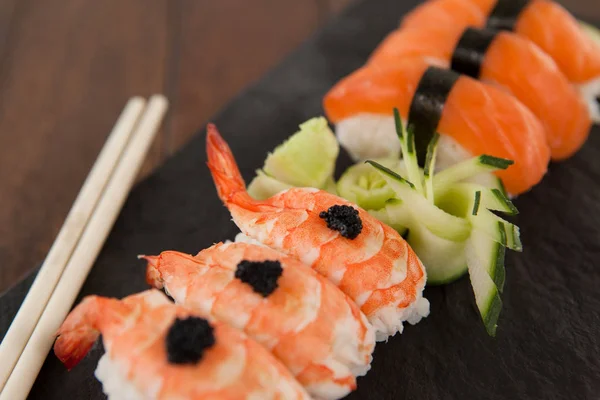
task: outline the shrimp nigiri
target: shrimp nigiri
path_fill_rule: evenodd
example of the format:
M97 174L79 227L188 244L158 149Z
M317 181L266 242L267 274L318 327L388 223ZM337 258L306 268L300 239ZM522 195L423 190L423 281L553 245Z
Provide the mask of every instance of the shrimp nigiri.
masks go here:
M311 188L293 188L262 201L251 198L246 190L245 184L229 147L220 135L214 125L209 124L207 130L207 146L208 164L220 198L231 213L233 220L243 233L270 247L297 258L332 281L358 305L376 330L376 340L384 340L402 329L404 320L414 324L429 313L429 302L421 296L427 278L424 266L404 239L394 230L351 203L327 192Z
M534 43L512 32L470 28L457 33L455 27L442 25L415 29L399 29L389 35L380 45L368 61L370 65L387 65L396 63L404 58L415 56L430 60L461 73L483 81L493 83L507 89L535 114L541 121L545 129L553 160L560 160L570 157L583 145L589 134L592 122L586 105L577 91L550 57Z
M100 360L95 375L103 384L103 389L110 398L131 400L156 399L311 399L306 392L285 367L264 348L241 332L221 322L207 320L199 314L174 304L163 294L157 290L150 290L120 300L89 295L71 312L60 328L53 351L69 370L84 357L101 333L106 352Z
M327 94L324 100L325 111L331 121L336 124L336 133L341 144L351 153L363 158L371 158L398 155L400 145L395 131L392 111L395 106L414 130L417 149L426 149L428 141L426 135L438 131L441 135L437 161L441 168L473 156L484 154L514 160L514 165L507 169L497 172L509 193L515 195L525 192L541 181L546 172L551 157L543 125L529 109L506 91L454 72L430 66L431 62L419 57L407 58L385 67L378 65L367 65L338 82ZM366 141L378 142L378 146L369 148L360 145ZM371 136L376 131L378 138Z
M356 388L356 376L364 375L369 370L375 343L374 331L357 305L328 280L297 260L265 246L242 243L215 244L194 256L172 251L163 252L158 256L146 256L148 282L158 288L164 288L180 304L216 318L242 330L267 348L283 362L310 394L320 399L340 399Z
M552 58L570 82L576 86L587 105L590 116L595 122L600 122L600 47L583 31L575 18L559 4L553 1L546 0L431 0L421 5L405 16L401 24L402 28L424 28L445 25L456 31L461 31L468 26L481 27L488 26L495 29L511 30L536 44Z

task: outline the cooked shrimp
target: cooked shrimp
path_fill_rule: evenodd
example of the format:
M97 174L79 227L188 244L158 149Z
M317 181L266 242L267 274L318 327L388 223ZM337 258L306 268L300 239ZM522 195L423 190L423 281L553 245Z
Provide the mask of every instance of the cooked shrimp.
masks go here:
M383 340L403 329L402 323L406 320L413 324L429 313L429 302L421 296L426 279L424 266L407 243L397 232L346 200L323 191L311 188L293 188L262 201L255 200L248 195L245 184L229 147L219 134L214 125L209 125L207 137L208 162L219 196L231 213L234 221L243 233L271 247L297 258L329 279L358 304L376 330L377 340Z
M168 250L157 256L143 257L148 260L147 281L158 288L164 288L179 304L212 316L242 330L269 349L283 362L310 394L320 399L340 399L356 388L355 375L364 375L369 370L375 343L374 331L356 304L330 282L297 260L267 247L242 243L215 244L194 256Z
M54 350L58 358L70 369L84 357L101 333L106 351L95 373L109 397L129 400L150 399L310 399L308 395L284 366L260 345L241 332L222 323L205 319L198 314L170 302L165 295L157 290L151 290L119 300L89 295L72 311L60 328Z

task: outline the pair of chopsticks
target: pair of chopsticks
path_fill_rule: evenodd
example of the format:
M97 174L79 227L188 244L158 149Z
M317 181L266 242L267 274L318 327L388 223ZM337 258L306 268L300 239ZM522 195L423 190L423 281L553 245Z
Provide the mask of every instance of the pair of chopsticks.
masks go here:
M163 95L154 95L148 100L135 96L129 100L117 121L78 195L36 278L0 346L0 400L17 400L26 398L54 342L55 335L71 308L125 201L169 105Z

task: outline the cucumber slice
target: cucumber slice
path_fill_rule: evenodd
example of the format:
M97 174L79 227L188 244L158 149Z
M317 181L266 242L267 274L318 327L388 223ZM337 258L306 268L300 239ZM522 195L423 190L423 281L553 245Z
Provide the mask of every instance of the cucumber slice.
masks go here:
M265 162L263 169L266 174L277 180L293 186L323 188L329 178L333 175L335 164L339 151L339 146L334 134L329 128L325 118L321 117L311 119L300 125L300 130L269 154Z
M501 179L492 173L483 173L467 179L466 178L465 182L477 184L487 188L499 190L504 196L504 197L508 198L508 195L504 186Z
M467 266L465 254L465 242L456 242L443 239L433 234L425 227L421 224L415 224L411 228L408 234L407 240L411 247L416 253L425 266L427 273L427 285L441 285L451 283L464 275L467 270Z
M288 189L293 186L285 183L284 183L268 175L261 170L257 170L257 176L252 180L247 189L250 196L257 200L265 200L280 192Z
M436 195L442 193L454 184L469 179L477 177L482 174L504 169L513 164L513 161L486 155L482 155L458 163L439 172L434 177L434 188Z
M410 205L410 211L414 219L422 224L434 234L441 238L451 241L460 242L465 240L469 237L471 230L471 225L468 220L451 215L431 203L415 189L414 185L389 169L373 161L366 161L379 171L388 184L395 192L397 197Z
M330 193L335 195L339 195L337 191L337 185L332 175L327 180L322 189Z
M354 203L367 210L377 210L385 207L387 201L395 197L395 193L377 171L371 166L364 163L360 163L348 168L340 178L337 184L337 191L340 196ZM396 159L381 159L376 161L397 172L399 171L400 161Z
M396 131L401 143L402 154L407 172L407 178L414 186L418 193L423 193L422 177L418 162L415 148L414 133L412 129L407 131L404 127L398 109L393 108Z
M437 152L437 147L439 139L439 134L435 133L430 142L427 148L427 152L426 159L424 166L424 171L423 173L424 177L425 195L433 204L434 200L433 181L433 177L435 169L435 164Z
M406 204L399 199L390 199L383 208L376 210L368 210L368 213L374 216L375 218L391 227L397 231L402 235L407 231L407 227L413 224L411 214Z
M505 279L505 267L504 263L505 255L505 247L491 239L486 235L481 233L476 229L474 229L469 240L472 245L470 257L475 257L482 266L484 268L501 293L503 290Z
M593 40L600 45L600 30L594 26L590 24L586 23L582 21L578 21L584 32L589 35L592 39Z
M445 204L451 201L455 202L459 200L462 201L470 201L476 192L480 192L481 207L490 210L498 211L510 215L514 215L518 214L518 211L514 205L504 194L501 189L495 188L491 189L474 183L459 183L448 189L439 199L439 203ZM453 215L463 216L465 214L455 212L454 210ZM441 208L445 209L442 205Z
M474 229L484 233L496 242L514 251L522 251L522 244L520 240L520 235L519 228L510 222L506 221L489 211L484 209L480 209L478 214L469 218Z
M474 292L476 304L487 332L491 336L495 336L496 333L497 323L502 306L499 289L487 272L488 260L483 260L478 257L475 251L476 245L472 240L468 240L465 246L466 259L472 288Z

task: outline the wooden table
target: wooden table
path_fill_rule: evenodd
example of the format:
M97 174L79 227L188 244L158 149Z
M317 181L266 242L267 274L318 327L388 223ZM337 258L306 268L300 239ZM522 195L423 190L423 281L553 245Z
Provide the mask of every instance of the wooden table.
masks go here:
M0 293L42 262L89 170L127 98L134 94L149 95L156 92L164 93L171 100L171 111L144 167L145 175L185 143L203 123L246 85L258 78L352 0L101 0L0 0ZM600 20L600 8L595 0L563 0L571 10L592 19Z

